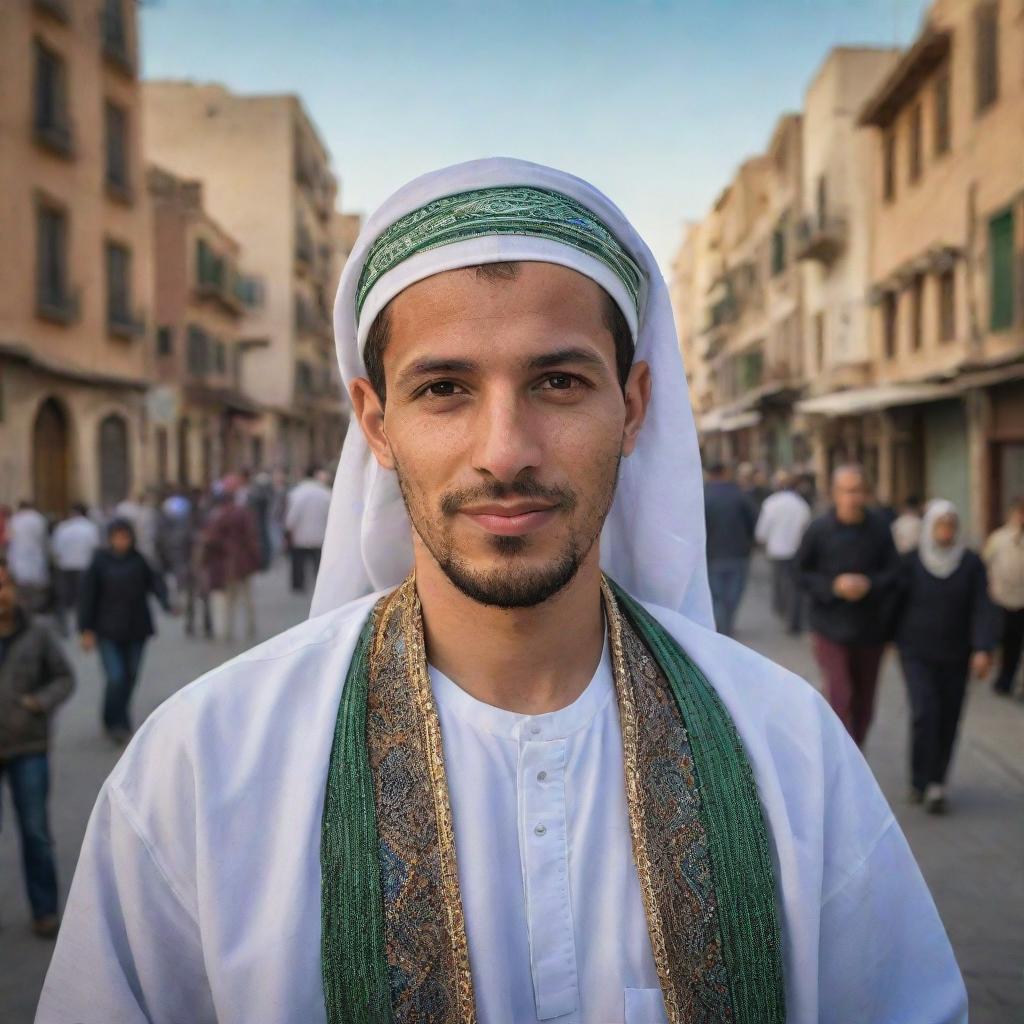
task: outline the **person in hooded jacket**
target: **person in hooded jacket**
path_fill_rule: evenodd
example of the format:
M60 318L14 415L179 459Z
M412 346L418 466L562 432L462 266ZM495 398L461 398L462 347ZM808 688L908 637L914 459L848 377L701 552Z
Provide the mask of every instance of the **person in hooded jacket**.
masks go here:
M84 577L80 593L78 621L82 647L87 651L98 648L106 680L102 719L107 734L116 743L124 744L131 736L130 702L138 677L145 645L155 631L148 598L152 594L167 611L171 610L166 585L162 576L136 548L134 528L127 520L114 519L108 527L109 548L98 550Z
M996 611L988 595L985 565L977 554L964 546L958 512L950 501L938 500L931 503L924 516L919 547L905 556L902 606L895 634L912 710L911 731L911 800L935 814L946 811L946 782L964 702L969 677L986 678L992 666L991 653L996 643Z

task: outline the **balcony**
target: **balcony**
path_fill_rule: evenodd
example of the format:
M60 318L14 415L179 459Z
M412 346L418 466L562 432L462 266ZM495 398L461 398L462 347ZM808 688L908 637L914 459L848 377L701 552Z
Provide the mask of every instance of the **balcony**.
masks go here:
M35 121L33 128L34 139L37 144L53 153L66 159L74 158L74 136L70 121L55 121Z
M123 12L119 4L107 4L100 16L101 51L104 59L118 71L130 77L135 76L135 64L130 50Z
M111 336L127 340L132 340L145 334L145 324L143 315L137 312L133 317L132 311L122 308L108 308L107 321L108 332Z
M296 232L295 255L296 262L300 269L309 270L313 268L315 261L315 250L312 238L307 228L303 225L299 225Z
M109 198L126 206L130 206L134 203L135 195L134 190L125 176L108 174L105 178L105 191Z
M332 336L332 326L330 317L317 305L299 294L296 298L295 313L295 326L299 333L314 335L323 339L330 340Z
M817 261L827 266L832 264L845 249L848 230L846 218L835 215L808 216L801 219L796 226L796 259L801 260Z
M36 312L38 317L47 321L65 326L75 323L78 319L80 314L80 292L76 289L59 292L41 291L37 294Z

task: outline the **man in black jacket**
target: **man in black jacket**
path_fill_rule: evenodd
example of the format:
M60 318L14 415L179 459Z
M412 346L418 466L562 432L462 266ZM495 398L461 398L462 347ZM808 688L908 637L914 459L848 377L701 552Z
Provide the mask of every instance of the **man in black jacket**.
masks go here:
M795 560L800 585L810 596L810 625L815 656L824 677L829 702L858 745L863 745L873 714L876 688L882 655L891 630L902 566L888 524L866 505L869 497L866 475L859 465L844 465L835 470L832 481L832 508L809 525Z
M729 476L724 464L715 463L709 469L704 491L706 526L706 546L709 580L716 628L721 633L732 636L735 616L746 586L757 515L753 502Z
M43 625L34 622L19 605L16 584L5 562L0 559L0 779L7 777L20 832L25 881L33 919L33 931L42 938L53 938L58 930L58 894L55 861L47 814L49 779L48 743L50 718L57 706L70 696L74 684L72 672L58 642Z

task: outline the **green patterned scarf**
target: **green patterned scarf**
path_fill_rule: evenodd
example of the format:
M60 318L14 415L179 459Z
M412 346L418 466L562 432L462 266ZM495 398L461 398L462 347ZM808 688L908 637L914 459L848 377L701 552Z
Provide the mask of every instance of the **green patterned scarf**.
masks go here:
M501 186L474 190L439 198L401 218L384 230L368 252L356 290L357 319L371 289L388 272L405 260L419 253L457 242L493 235L517 235L537 237L559 242L591 256L603 263L620 279L635 308L639 309L639 298L643 276L640 267L598 217L574 199L560 193L532 186Z
M411 579L378 603L363 629L343 688L329 768L321 838L323 979L328 1024L474 1024L476 1017L439 723L430 687L415 580ZM768 839L752 772L734 725L712 686L662 626L609 580L603 589L622 733L626 790L635 861L668 1020L673 1024L782 1024L785 1018L780 935Z

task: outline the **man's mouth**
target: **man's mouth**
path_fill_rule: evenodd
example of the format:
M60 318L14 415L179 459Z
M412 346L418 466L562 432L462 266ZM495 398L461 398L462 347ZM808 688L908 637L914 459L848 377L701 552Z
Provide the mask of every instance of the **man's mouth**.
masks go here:
M536 531L551 521L557 512L557 506L530 501L526 502L476 504L463 507L458 511L480 528L493 535L506 536L521 536Z

